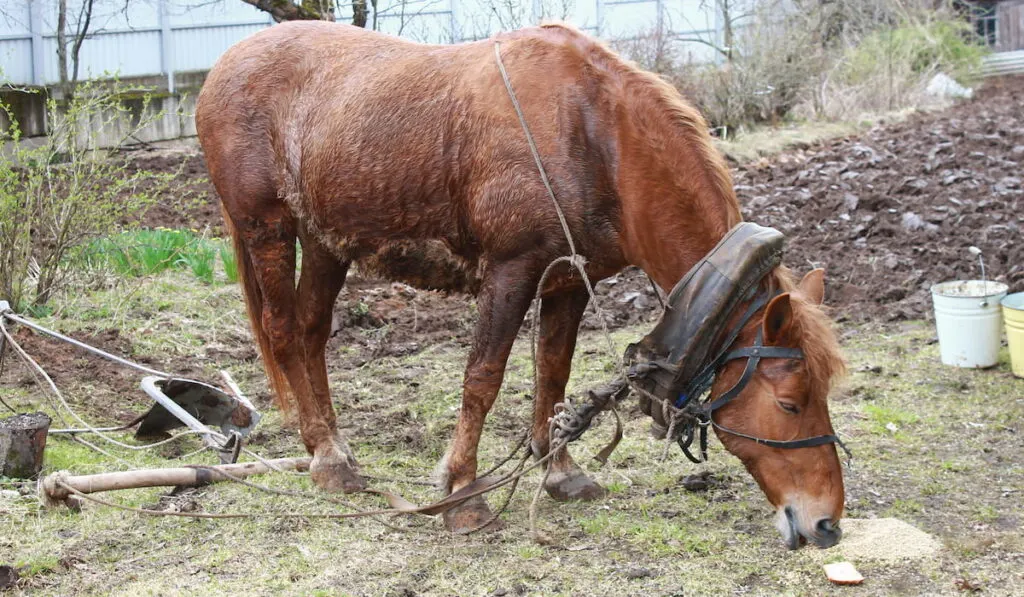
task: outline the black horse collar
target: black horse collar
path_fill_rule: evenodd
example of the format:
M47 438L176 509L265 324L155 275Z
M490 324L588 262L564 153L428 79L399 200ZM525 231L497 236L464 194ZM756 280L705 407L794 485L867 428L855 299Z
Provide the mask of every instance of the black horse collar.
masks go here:
M765 346L759 329L754 345L730 350L742 330L755 314L780 292L771 290L757 292L762 280L781 262L783 237L777 230L750 223L741 223L728 232L712 251L692 268L672 290L665 312L653 331L639 342L628 347L625 357L630 385L639 390L642 410L655 419L651 427L661 436L668 434L678 442L685 455L693 462L706 462L707 427L712 425L721 431L774 448L803 448L835 443L849 453L838 437L832 434L790 441L763 439L724 427L714 421L713 413L737 397L752 378L761 358L804 359L804 353L798 348ZM739 380L714 400L701 400L710 389L718 372L727 362L744 358L748 361ZM750 303L731 330L726 327L735 310L745 302ZM700 457L693 456L689 446L699 437Z

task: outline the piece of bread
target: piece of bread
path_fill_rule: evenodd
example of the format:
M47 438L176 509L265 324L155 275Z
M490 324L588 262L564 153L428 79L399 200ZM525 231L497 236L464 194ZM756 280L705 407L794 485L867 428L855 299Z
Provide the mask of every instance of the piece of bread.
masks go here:
M864 578L850 562L837 562L839 563L827 564L824 567L827 578L832 582L841 585L854 585L862 583Z

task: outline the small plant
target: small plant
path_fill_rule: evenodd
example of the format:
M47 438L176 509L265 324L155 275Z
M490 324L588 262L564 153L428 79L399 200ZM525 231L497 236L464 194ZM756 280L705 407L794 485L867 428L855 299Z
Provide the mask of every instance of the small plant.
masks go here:
M230 284L238 281L237 266L230 248L224 241L208 239L190 231L158 228L134 230L95 240L80 250L73 260L79 267L94 270L108 269L117 276L123 278L158 274L168 269L187 269L198 279L208 284L214 283L216 264L219 258L224 267L226 279Z
M239 281L238 268L233 248L230 242L226 241L218 244L218 252L226 278L229 283L236 283Z
M178 263L190 240L186 233L179 231L164 229L128 232L124 237L133 243L125 248L133 257L133 272L137 275L150 275L159 273Z
M196 278L208 284L212 284L214 280L214 266L217 255L217 249L214 244L202 237L193 240L185 251L181 252L180 262L187 266Z

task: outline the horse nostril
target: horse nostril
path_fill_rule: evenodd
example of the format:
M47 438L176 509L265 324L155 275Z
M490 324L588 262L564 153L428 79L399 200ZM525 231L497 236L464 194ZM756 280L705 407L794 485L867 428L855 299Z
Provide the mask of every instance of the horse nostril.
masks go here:
M816 525L816 529L818 533L817 544L822 547L829 547L837 543L842 534L841 530L838 526L834 525L830 518L823 518L818 521Z

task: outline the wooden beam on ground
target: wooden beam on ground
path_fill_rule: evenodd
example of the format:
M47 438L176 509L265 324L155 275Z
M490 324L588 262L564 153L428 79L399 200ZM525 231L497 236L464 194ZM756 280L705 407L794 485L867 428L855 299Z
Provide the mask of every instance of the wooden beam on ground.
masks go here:
M76 497L68 487L85 494L116 490L166 486L200 486L212 483L247 477L279 470L308 471L311 457L274 459L263 462L251 462L199 467L190 466L171 468L147 469L77 476L61 471L50 474L39 482L39 496L42 503L49 507L64 505L77 509Z

